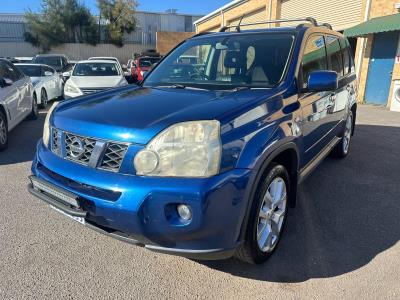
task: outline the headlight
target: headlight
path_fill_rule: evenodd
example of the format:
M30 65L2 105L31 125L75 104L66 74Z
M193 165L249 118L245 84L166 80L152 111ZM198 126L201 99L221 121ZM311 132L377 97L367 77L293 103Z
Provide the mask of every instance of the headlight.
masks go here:
M221 153L220 128L219 122L215 120L209 121L195 121L179 123L170 127L162 132L151 141L145 149L137 153L134 159L134 165L137 175L169 177L209 177L215 175L219 172Z
M43 133L43 142L46 147L49 147L50 133L50 123L49 123L52 113L57 106L59 102L54 102L47 114L45 119Z
M70 84L66 84L64 88L65 92L74 93L80 93L80 90L76 87Z

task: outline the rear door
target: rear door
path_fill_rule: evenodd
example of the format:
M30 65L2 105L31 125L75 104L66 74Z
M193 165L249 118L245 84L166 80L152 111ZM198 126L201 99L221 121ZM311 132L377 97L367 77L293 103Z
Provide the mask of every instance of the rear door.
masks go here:
M329 70L336 72L338 76L338 89L334 92L331 93L329 106L328 108L327 121L332 129L331 138L335 136L339 135L342 128L338 126L344 118L346 113L346 109L349 98L348 82L348 78L344 76L344 62L342 54L342 49L339 41L339 37L332 35L326 35L326 41L327 53Z
M18 113L17 114L21 119L25 118L32 110L32 96L31 83L30 78L26 76L17 69L12 63L6 62L6 65L9 72L9 75L14 84L13 84L18 91L19 97L17 108Z
M328 69L328 63L325 44L325 39L323 34L313 34L307 39L301 60L301 64L298 78L300 91L299 100L302 108L303 118L302 122L303 136L303 142L304 160L302 164L303 167L311 161L316 155L322 151L329 141L329 133L331 128L330 119L328 115L328 111L330 107L331 92L308 92L307 89L309 75L315 71L322 71Z

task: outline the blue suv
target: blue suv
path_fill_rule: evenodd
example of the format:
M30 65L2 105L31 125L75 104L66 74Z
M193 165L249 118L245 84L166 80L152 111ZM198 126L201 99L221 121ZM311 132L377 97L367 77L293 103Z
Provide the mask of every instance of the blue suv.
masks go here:
M307 19L296 27L250 30L242 30L245 25L215 33L200 34L181 43L154 68L139 85L109 90L52 105L45 121L43 139L39 141L30 179L29 191L52 206L56 210L93 229L119 239L155 251L198 259L221 259L234 256L251 263L263 263L277 247L285 225L288 209L295 206L298 186L329 153L341 159L348 154L356 116L357 81L349 42L341 34L330 29L328 25L318 25L313 19Z

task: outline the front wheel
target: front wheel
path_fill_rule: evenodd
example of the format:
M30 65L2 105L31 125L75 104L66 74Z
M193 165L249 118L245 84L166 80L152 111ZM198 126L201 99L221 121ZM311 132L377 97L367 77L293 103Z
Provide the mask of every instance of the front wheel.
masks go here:
M276 248L280 240L281 235L283 231L286 219L288 206L289 196L290 179L287 171L284 166L272 163L267 169L263 178L260 183L252 205L248 222L245 243L237 250L236 257L243 261L254 264L259 264L265 262L272 254Z
M29 119L32 120L36 120L38 118L39 112L37 101L36 93L35 95L34 93L32 100L32 110L30 116L29 114Z
M0 151L2 151L6 149L8 144L8 133L6 117L0 110Z
M332 151L332 156L338 158L344 158L348 155L350 147L350 145L353 129L353 112L349 111L346 121L345 126L343 133L342 139L341 140L335 147Z
M45 89L42 89L41 94L41 107L42 109L46 109L48 105L48 98L47 93Z

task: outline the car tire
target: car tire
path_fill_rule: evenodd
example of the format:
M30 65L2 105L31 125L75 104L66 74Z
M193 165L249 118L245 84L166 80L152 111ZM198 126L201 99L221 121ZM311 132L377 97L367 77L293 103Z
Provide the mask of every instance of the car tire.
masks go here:
M30 116L29 114L29 118L30 120L34 120L38 119L39 111L39 110L37 102L37 98L36 94L34 94L32 100L32 110Z
M41 92L41 101L40 108L45 109L47 108L48 104L48 100L47 93L45 89L42 89Z
M272 163L265 172L265 176L261 179L253 201L249 216L244 244L237 250L235 256L242 261L253 264L260 264L266 261L276 249L279 242L285 226L287 213L289 205L290 185L290 180L289 175L285 167L276 163Z
M5 115L0 110L0 151L2 151L6 149L8 145L8 135L7 120Z
M354 122L353 121L354 115L353 117L353 112L350 110L347 116L343 133L341 140L333 149L331 153L331 156L335 158L345 158L348 154L350 149L351 139L353 131Z

